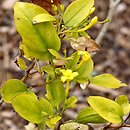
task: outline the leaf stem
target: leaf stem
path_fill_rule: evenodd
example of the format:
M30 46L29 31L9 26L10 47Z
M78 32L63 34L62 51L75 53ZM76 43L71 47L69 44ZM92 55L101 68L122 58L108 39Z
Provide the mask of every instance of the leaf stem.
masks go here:
M21 79L24 83L26 80L29 76L30 72L33 68L35 64L35 61L33 60L31 65L29 66L25 72L25 74L23 78Z
M69 91L70 85L70 81L68 79L67 81L65 93L66 97L67 98Z
M54 73L55 75L55 79L57 76L57 75L55 71L55 66L53 60L51 58L50 63L53 68Z

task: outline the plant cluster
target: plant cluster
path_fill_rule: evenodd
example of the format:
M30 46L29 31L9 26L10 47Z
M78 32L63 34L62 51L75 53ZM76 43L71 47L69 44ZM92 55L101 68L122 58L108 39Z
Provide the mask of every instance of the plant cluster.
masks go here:
M125 123L123 117L129 113L130 109L130 105L127 96L123 95L119 96L113 101L109 99L103 97L97 96L91 96L87 98L87 102L89 103L90 107L85 108L79 112L74 120L66 123L62 122L63 114L67 109L74 108L76 103L79 99L75 96L69 96L69 92L71 83L79 83L82 89L84 83L91 84L98 86L103 87L114 89L122 86L126 86L126 84L120 81L110 74L103 74L95 76L92 75L94 64L90 53L99 50L98 45L90 37L87 33L87 30L99 22L97 16L91 16L95 9L94 4L94 0L75 0L65 9L64 4L54 5L52 6L53 10L53 15L49 14L46 10L34 4L29 3L17 2L14 6L14 17L15 23L17 30L22 37L22 41L20 44L20 53L17 58L16 63L19 67L21 69L25 71L25 76L21 80L17 79L11 79L6 81L2 86L1 91L2 99L7 103L11 103L14 109L18 114L29 122L37 124L38 128L42 130L46 129L47 127L51 129L72 130L87 130L88 126L87 123L96 123L100 124L102 123L121 124ZM46 82L44 85L46 88L46 93L43 97L39 99L37 95L32 91L32 87L26 85L26 80L31 74L32 70L39 73L46 78ZM67 40L70 44L74 51L70 56L68 54L66 49L61 50L61 40ZM39 61L44 63L44 66L39 66L38 63ZM28 66L26 62L24 62L28 60L32 63Z

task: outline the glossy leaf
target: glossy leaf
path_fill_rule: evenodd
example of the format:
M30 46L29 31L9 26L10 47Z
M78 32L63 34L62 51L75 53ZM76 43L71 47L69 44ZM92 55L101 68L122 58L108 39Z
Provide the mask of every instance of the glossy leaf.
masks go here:
M63 18L64 23L68 26L74 26L78 24L84 20L89 14L90 11L94 4L94 0L76 0L70 4L67 8L64 13Z
M52 66L48 65L49 66L43 66L41 67L41 71L43 71L47 73L52 76L54 75L54 71Z
M102 118L98 113L97 115L97 112L92 109L94 108L89 107L87 108L86 108L80 111L77 116L76 118L76 122L85 124L90 123L103 123L108 122L106 120Z
M74 122L69 122L71 123L68 123L61 125L60 130L89 130L89 129L88 125L86 125Z
M60 59L60 54L56 51L52 49L48 49L48 50L52 55L58 59Z
M66 110L68 108L73 108L74 107L76 102L77 102L77 97L73 96L71 97L69 97L65 102L65 106Z
M48 127L53 129L54 128L56 124L61 118L60 116L55 116L52 118L47 120L46 123Z
M91 58L89 59L88 60L83 62L80 67L76 70L79 74L76 78L76 81L80 83L88 82L88 80L91 80L91 76L93 69L93 62Z
M22 82L21 80L15 79L9 79L11 80L7 80L2 87L2 90L1 91L3 100L8 103L11 103L12 97L13 99L16 95L29 91L27 89L27 85Z
M42 115L43 107L40 101L39 101L35 98L32 96L28 94L21 94L17 96L12 100L12 104L16 112L22 117L30 122L40 124L38 123L42 123L44 120L44 116Z
M93 78L91 83L95 85L102 86L100 87L113 88L118 88L122 86L126 86L126 84L122 83L120 82L122 81L120 81L113 76L114 75L108 74L103 74L93 77Z
M123 110L124 115L128 114L130 111L130 107L128 97L124 95L119 95L121 96L118 96L115 100L121 107Z
M47 15L47 11L46 11L42 8L38 6L33 4L20 2L16 2L16 3L14 6L14 15L15 23L17 30L22 37L22 43L20 47L24 52L25 56L28 58L36 58L41 60L45 60L51 58L51 54L48 51L48 49L53 49L57 51L60 49L60 40L57 34L54 26L52 22L46 22L34 25L32 23L33 18L37 15L42 13L46 13Z
M122 122L123 111L120 105L117 103L109 99L103 97L97 96L91 96L88 98L88 102L93 109L102 117L106 120L112 123L113 123L117 124Z
M73 70L75 70L78 62L80 58L80 54L79 56L77 51L71 55L71 58L73 58L69 60L69 67Z
M27 69L26 63L25 62L22 58L18 58L17 61L17 63L20 69L24 70Z
M34 23L32 24L36 24L44 22L55 21L55 19L52 15L45 13L41 13L43 14L39 14L34 17L32 22Z
M47 90L46 98L52 103L53 107L58 107L65 99L65 90L62 82L60 82L62 81L58 79L51 82L51 83L46 86L46 92Z
M47 115L51 115L50 116L54 114L54 112L53 108L51 104L47 99L43 98L41 98L40 101L42 105L43 108L41 109L43 109L42 114L45 115L43 114Z

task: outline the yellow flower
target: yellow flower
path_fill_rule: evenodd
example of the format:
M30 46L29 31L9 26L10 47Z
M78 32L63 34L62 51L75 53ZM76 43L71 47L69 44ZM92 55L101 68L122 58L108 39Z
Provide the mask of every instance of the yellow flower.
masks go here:
M81 55L82 55L82 60L85 61L86 61L91 58L91 55L86 51L78 51L78 54Z
M69 81L73 80L77 75L78 77L78 72L72 72L72 70L68 69L66 70L65 69L61 70L61 71L63 75L61 78L61 80L62 82Z

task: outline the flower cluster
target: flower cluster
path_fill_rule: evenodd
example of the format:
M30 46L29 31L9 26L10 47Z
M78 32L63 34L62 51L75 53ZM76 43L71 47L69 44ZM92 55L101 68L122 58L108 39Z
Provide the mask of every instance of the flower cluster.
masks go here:
M63 75L61 78L61 80L64 84L65 81L69 81L73 80L77 75L78 77L78 72L73 72L72 70L68 69L67 70L63 69L61 71Z

